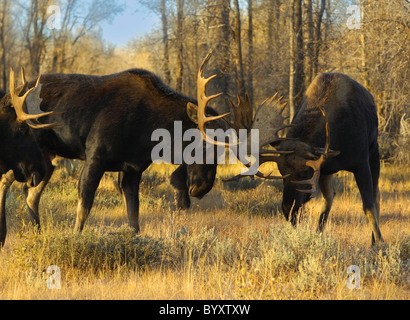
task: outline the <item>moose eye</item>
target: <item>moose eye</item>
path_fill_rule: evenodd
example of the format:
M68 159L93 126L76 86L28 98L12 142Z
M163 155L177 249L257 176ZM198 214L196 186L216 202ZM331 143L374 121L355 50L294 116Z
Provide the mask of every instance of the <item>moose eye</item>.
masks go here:
M25 135L27 133L28 129L29 128L25 125L20 125L17 130L17 132L21 135Z

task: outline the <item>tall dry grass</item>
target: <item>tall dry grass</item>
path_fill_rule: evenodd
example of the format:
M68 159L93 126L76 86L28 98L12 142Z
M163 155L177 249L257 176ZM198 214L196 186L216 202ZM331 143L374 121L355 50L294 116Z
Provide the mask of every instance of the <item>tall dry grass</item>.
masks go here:
M193 200L192 209L177 212L168 178L174 168L170 165L152 166L145 174L140 190L140 210L141 234L137 237L127 226L122 199L115 186L115 175L107 174L101 182L90 217L82 234L73 234L79 170L58 169L44 193L41 204L42 231L38 232L30 223L25 207L20 184L14 185L8 197L7 214L9 231L6 245L0 254L0 299L360 299L409 299L410 205L410 168L387 166L382 167L381 190L381 231L387 243L377 247L370 247L371 231L362 210L361 200L351 174L340 172L334 180L337 194L325 233L320 235L315 231L321 206L321 199L314 199L304 207L301 224L295 229L285 221L280 212L281 194L281 182L244 179L238 183L223 184L220 179L239 173L239 166L219 166L218 178L214 189L201 201ZM61 290L47 289L47 267L55 264L61 269ZM347 268L351 265L360 266L361 288L352 290L346 286Z

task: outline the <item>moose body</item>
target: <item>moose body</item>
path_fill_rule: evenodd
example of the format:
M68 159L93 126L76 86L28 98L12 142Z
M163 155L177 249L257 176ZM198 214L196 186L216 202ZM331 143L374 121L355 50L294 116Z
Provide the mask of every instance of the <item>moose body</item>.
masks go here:
M301 107L290 124L284 124L286 119L283 115L286 105L281 103L281 98L277 93L260 104L254 115L248 99L243 100L238 97L238 105L232 104L234 115L234 122L228 122L232 129L247 129L249 138L249 129L259 130L259 151L252 155L256 162L242 162L249 170L225 181L235 181L251 175L266 179L283 179L284 185L282 207L284 215L296 227L299 210L320 189L326 201L325 208L320 217L318 230L322 232L328 218L334 196L334 190L332 184L332 175L341 170L353 171L363 202L363 209L372 229L372 243L379 243L383 241L379 227L380 195L378 185L380 165L378 142L378 119L375 105L372 95L361 85L346 75L338 73L321 73L315 78L306 91L306 96ZM210 59L208 54L198 74L198 107L194 108L199 127L206 142L217 144L204 130L206 123L227 116L207 117L204 112L208 102L220 94L207 97L205 93L206 85L215 77L203 78L203 65ZM255 172L254 167L267 162L277 162L281 177ZM286 136L282 138L279 134L283 129L288 129ZM273 146L275 150L263 148L268 145ZM221 143L227 147L233 146L229 143Z
M117 171L121 173L120 185L126 202L129 224L139 232L139 201L138 192L141 174L152 163L151 150L157 142L151 140L152 132L159 128L168 130L173 135L174 121L182 121L183 131L196 127L187 114L187 103L195 104L196 100L178 93L167 86L156 76L150 72L140 69L133 69L116 74L104 76L96 76L76 74L45 74L40 77L38 88L32 92L30 101L26 101L26 110L35 109L53 113L42 117L47 122L51 122L57 125L51 128L31 130L37 144L44 153L47 170L41 182L27 189L26 199L29 210L36 223L39 223L38 207L41 194L54 169L51 160L54 156L85 160L78 187L79 199L77 209L76 231L81 231L92 207L95 192L105 171ZM189 195L200 198L210 191L213 185L216 173L216 164L182 164L172 176L171 181L178 191L177 200L189 207ZM13 180L13 173L9 172L2 180L3 195ZM35 81L27 82L27 88L33 88ZM5 234L4 227L0 239L4 244ZM209 107L207 112L216 113ZM5 211L3 206L1 211L3 217Z
M379 192L378 183L380 171L380 164L378 142L378 119L375 105L372 95L361 85L344 74L336 73L320 73L307 89L304 101L295 116L286 137L294 140L283 141L277 146L278 150L293 150L293 154L281 156L278 162L278 166L282 175L289 175L284 180L284 186L282 208L286 218L296 226L300 207L310 199L309 194L299 187L297 181L302 181L312 175L312 169L306 167L306 159L314 160L323 154L323 147L325 143L326 122L318 107L323 107L327 115L330 138L330 149L338 151L333 158L329 153L320 168L319 187L326 201L325 207L320 217L318 230L322 232L327 220L335 193L332 184L332 175L343 169L353 173L362 198L364 212L372 228L373 236L373 242L381 242L382 238L379 227Z

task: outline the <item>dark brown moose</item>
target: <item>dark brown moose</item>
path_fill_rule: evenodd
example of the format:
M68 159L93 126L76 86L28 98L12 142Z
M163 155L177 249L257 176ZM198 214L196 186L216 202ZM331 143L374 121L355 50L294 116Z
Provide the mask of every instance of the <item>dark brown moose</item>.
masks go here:
M3 174L0 187L1 195L0 246L4 243L6 236L5 202L7 191L14 179L21 181L36 180L26 188L26 200L31 216L36 224L40 225L39 212L39 203L41 195L54 170L52 159L56 156L71 159L85 160L78 187L79 197L75 230L81 231L91 210L96 190L105 171L116 171L121 173L120 185L126 202L129 224L138 232L140 228L139 223L139 198L138 193L141 176L152 162L151 151L157 142L151 140L152 131L160 128L166 129L173 135L175 121L181 121L183 131L197 127L187 115L187 103L197 104L196 100L178 93L167 86L151 72L140 69L133 69L119 73L105 76L97 76L77 74L45 74L38 77L37 81L26 81L22 71L22 86L15 90L14 85L14 72L11 70L11 82L10 93L5 95L1 101L0 119L1 143L0 165ZM171 182L179 191L178 200L189 207L189 196L201 198L212 189L216 173L216 164L188 164L183 163L171 177ZM215 111L208 107L207 111L216 116ZM39 116L46 122L40 123Z
M256 176L268 179L283 179L284 185L282 208L284 216L296 227L299 212L302 205L321 190L326 202L325 208L320 217L318 231L322 232L327 221L335 193L332 184L332 175L343 169L353 173L363 201L363 209L372 229L372 243L379 243L383 241L379 226L379 192L378 183L380 171L380 164L378 144L378 119L375 105L372 95L361 85L344 74L336 73L321 73L316 77L307 90L305 100L289 126L284 124L286 118L282 116L285 106L277 95L264 101L253 116L249 101L238 99L238 105L233 108L235 122L229 123L232 128L259 129L259 166L266 162L276 162L282 176L277 177L257 171ZM207 97L205 93L206 85L213 77L204 79L202 66L198 75L198 96L197 122L205 140L217 144L205 133L205 124L220 117L206 117L205 109L209 101L218 95ZM250 175L249 171L227 180L236 180ZM278 133L288 127L287 137L280 137ZM273 146L276 150L269 150L262 147ZM249 169L252 163L244 163Z

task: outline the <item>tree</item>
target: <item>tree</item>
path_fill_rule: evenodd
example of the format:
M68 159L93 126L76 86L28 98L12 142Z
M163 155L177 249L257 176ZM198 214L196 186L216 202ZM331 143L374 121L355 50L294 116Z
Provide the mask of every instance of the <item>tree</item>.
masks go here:
M231 9L229 0L208 0L205 14L207 26L206 27L208 32L206 40L207 42L207 49L213 49L214 54L211 62L208 68L212 74L218 74L218 80L210 82L209 89L212 92L222 92L229 95L231 79L231 41L232 35L231 31L230 16ZM219 112L224 112L229 109L229 105L221 106L220 104L216 106Z
M7 85L7 71L6 73L7 65L7 52L9 51L7 48L8 36L10 33L10 28L9 24L10 16L10 4L8 0L4 0L1 4L0 9L0 44L1 54L0 61L2 68L1 78L2 80L2 87L4 91L6 91Z
M236 44L236 51L235 58L236 70L237 86L238 94L243 97L245 94L244 65L243 67L242 43L242 39L241 30L242 32L241 23L241 18L240 11L239 0L234 0L235 11L235 15L234 36Z
M59 6L61 17L61 25L57 28L51 30L53 46L53 52L51 70L54 72L65 72L67 67L72 65L77 56L69 53L73 51L73 47L77 45L80 40L95 29L102 21L109 21L119 13L124 10L124 7L117 4L117 1L106 0L92 1L84 13L83 4L78 0L66 0Z
M50 37L46 26L48 17L47 10L48 6L50 5L48 0L31 0L28 6L24 8L26 11L26 18L23 30L25 46L29 55L29 64L28 73L32 75L40 73L40 67L45 56L46 45Z
M317 0L317 6L314 23L314 30L313 34L314 38L313 37L314 42L313 49L313 58L311 71L313 77L314 76L318 73L319 65L319 60L321 41L321 31L322 23L324 12L326 8L326 0Z
M254 35L253 28L253 2L252 0L248 0L248 60L248 70L247 74L248 84L248 95L252 105L254 99L253 78L253 58L254 50L253 39Z
M176 90L182 93L183 82L184 60L183 62L184 54L184 34L183 30L184 10L184 0L177 0L177 27L176 38L177 46L176 81Z
M302 101L304 92L304 62L302 22L302 0L292 0L292 13L290 33L290 60L289 83L289 98L290 118L291 121Z
M314 49L314 37L313 14L313 7L312 0L305 0L304 4L306 9L306 40L305 45L306 43L305 50L306 54L305 55L305 88L310 84L312 80L314 75L313 71Z

